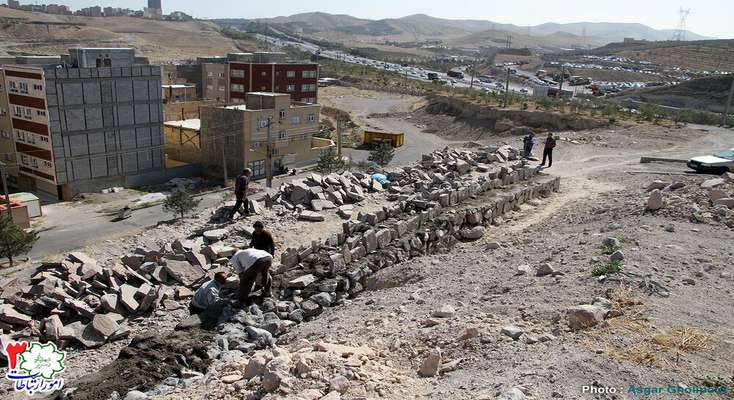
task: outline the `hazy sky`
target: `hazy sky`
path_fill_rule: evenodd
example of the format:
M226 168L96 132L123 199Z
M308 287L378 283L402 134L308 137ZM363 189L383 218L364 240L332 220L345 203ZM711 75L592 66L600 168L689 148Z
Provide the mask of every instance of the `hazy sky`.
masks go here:
M324 0L268 0L264 1L222 0L162 0L164 12L179 10L201 18L231 17L254 18L287 15L303 12L321 11L335 14L340 13L371 19L402 17L411 14L422 13L437 17L457 19L485 19L503 23L513 23L517 25L535 25L546 22L632 22L643 23L657 29L676 29L678 22L680 7L692 9L687 20L687 29L699 34L721 38L734 38L734 0L584 0L547 1L519 0L504 1L486 0ZM65 3L74 9L94 5L123 7L141 9L148 2L139 0L48 0L26 1L20 3Z

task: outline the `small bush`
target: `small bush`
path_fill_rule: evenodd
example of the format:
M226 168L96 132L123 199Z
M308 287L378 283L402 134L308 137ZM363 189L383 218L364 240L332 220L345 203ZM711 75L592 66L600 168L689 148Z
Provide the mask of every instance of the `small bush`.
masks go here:
M620 272L622 267L622 262L617 260L608 262L607 264L601 264L594 267L592 271L592 276L598 276L607 275Z
M620 250L620 246L610 245L605 245L603 248L603 254L610 255L614 253L615 251Z

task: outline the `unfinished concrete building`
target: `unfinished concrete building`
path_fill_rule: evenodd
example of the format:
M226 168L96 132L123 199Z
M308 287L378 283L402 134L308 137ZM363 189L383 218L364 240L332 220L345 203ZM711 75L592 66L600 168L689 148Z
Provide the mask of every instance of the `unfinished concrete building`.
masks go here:
M134 64L134 49L116 49L71 49L63 64L40 66L3 66L6 92L19 168L17 180L18 187L27 190L44 192L67 200L78 193L114 186L135 186L165 180L163 142L160 67Z

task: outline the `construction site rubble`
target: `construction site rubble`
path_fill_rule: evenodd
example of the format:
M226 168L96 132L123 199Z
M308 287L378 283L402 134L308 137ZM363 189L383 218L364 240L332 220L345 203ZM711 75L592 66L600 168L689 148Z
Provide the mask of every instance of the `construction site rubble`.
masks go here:
M721 225L734 229L734 174L728 173L719 178L714 178L705 180L695 179L672 181L655 180L646 187L647 197L646 209L650 211L676 219L697 223Z

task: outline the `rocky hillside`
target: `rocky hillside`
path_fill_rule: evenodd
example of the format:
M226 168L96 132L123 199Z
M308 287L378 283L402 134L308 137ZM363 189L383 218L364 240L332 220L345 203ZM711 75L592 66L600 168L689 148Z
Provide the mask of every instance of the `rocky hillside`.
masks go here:
M0 11L0 54L30 54L47 55L66 54L69 47L135 47L139 56L146 56L153 62L162 62L199 56L222 55L229 51L257 48L254 41L235 41L221 35L219 27L213 23L200 21L180 22L158 21L127 17L116 17L102 18L55 15L15 10L2 7Z

